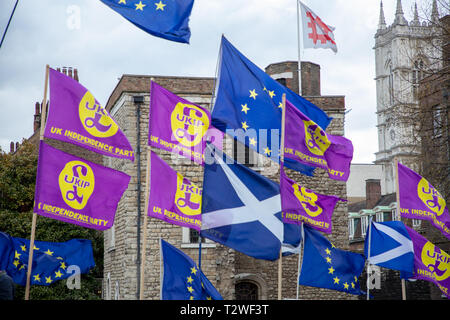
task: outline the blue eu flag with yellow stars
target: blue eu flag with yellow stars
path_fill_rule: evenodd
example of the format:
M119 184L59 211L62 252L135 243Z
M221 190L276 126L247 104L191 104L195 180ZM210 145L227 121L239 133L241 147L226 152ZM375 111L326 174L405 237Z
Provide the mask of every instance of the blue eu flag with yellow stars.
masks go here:
M193 6L194 0L129 0L100 0L106 5L121 15L126 19L144 31L158 37L177 42L188 43L191 35L189 24L189 19Z
M163 262L163 274L161 296L161 300L223 300L223 298L189 256L180 250L161 239L161 251Z
M59 280L65 279L73 275L78 271L82 274L88 273L90 269L95 266L91 241L83 239L75 239L65 242L52 242L34 241L33 260L30 281L30 285L39 285L48 286ZM26 285L30 244L30 240L20 238L12 237L5 233L0 232L0 270L5 270L15 283L22 286Z
M233 136L233 138L259 153L268 157L275 162L279 162L282 108L282 96L286 93L286 99L318 125L325 130L332 119L321 109L272 78L237 50L226 38L222 35L218 81L216 88L216 99L211 113L212 125L218 129ZM285 166L307 175L313 175L314 168L299 163L290 159L285 159Z
M359 295L365 294L360 288L358 279L364 268L365 263L365 259L363 255L344 250L338 249L331 243L318 231L304 225L304 249L303 260L298 284L307 286L330 289L345 292L350 294Z

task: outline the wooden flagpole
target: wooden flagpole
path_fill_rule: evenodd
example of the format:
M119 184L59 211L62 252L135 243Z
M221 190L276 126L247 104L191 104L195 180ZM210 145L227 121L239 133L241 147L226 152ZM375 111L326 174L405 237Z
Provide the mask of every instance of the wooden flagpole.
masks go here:
M150 184L150 180L151 150L150 146L147 146L147 160L146 183L145 207L145 212L143 226L143 242L141 256L140 284L140 295L139 299L143 301L144 295L144 282L145 268L146 258L147 240L148 218L148 206L149 202Z
M31 275L33 258L34 251L35 233L37 218L37 214L33 211L31 232L29 253L27 275L25 293L25 300L29 300ZM49 65L46 65L45 77L44 94L42 105L41 119L40 132L40 141L44 140L44 135L47 113L47 93L49 73Z
M300 5L299 0L296 0L297 4L297 26L298 54L298 82L299 88L298 92L301 97L302 94L302 88L301 69L301 40L300 21Z
M281 132L281 136L280 157L280 165L285 162L284 161L284 151L285 129L285 123L286 101L286 94L283 94L282 99L282 113ZM282 244L281 244L279 260L278 261L278 300L282 300ZM281 170L280 173L281 175Z
M299 290L300 286L299 282L300 278L301 270L303 263L304 244L304 238L305 240L304 231L304 223L302 223L301 226L301 240L299 256L298 261L298 269L297 284L297 288L296 299L299 300Z
M400 210L400 205L399 186L398 166L398 162L399 163L397 156L396 158L395 156L394 161L396 176L396 204L397 202L396 209L397 219L395 220L401 221ZM402 291L402 300L406 300L406 284L405 279L401 279Z

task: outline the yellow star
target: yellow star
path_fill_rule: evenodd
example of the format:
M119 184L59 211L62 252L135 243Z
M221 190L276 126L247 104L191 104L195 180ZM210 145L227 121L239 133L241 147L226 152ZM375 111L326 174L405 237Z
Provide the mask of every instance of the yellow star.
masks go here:
M328 248L325 250L328 256L329 254L330 256L331 252Z
M209 296L205 299L209 300L212 300L212 297Z
M339 284L340 279L337 277L336 277L333 279L335 284Z
M249 90L250 94L250 98L254 98L252 99L256 100L256 96L259 94L256 93L256 89L252 90Z
M194 300L194 297L192 296L190 296L190 300Z
M326 257L326 261L329 263L331 263L331 258L330 257Z
M334 244L332 242L331 244L332 248L336 248Z
M49 283L53 283L52 282L51 276L44 278L46 279L46 283L51 284Z
M349 286L347 282L346 282L343 284L345 289L348 290L349 288Z
M329 270L329 274L333 274L335 270L333 267L331 267L327 270Z
M193 281L192 277L190 275L188 278L187 276L187 281L188 283L192 283Z
M22 245L24 246L21 246L22 251L26 252L26 245Z
M16 250L15 253L15 259L20 259L20 255L22 254L19 254Z
M255 146L256 146L256 139L252 138L251 137L249 141L250 145Z
M15 260L13 263L15 265L16 269L20 263L19 260Z
M281 101L278 106L278 108L282 109L283 108L283 104Z
M271 150L267 147L264 149L264 153L268 156L270 156L271 152Z
M19 269L20 270L24 269L26 267L24 266L26 265L22 264Z
M164 11L164 6L165 8L166 4L163 4L161 0L159 3L155 3L156 7L156 10L159 10Z
M50 249L49 249L45 252L44 253L50 256L52 256L54 252L50 251Z
M249 109L246 103L245 105L241 105L242 109L241 111L245 113L246 115L248 110L249 112L250 108Z
M59 270L55 272L55 278L59 278L62 277L62 274Z
M60 269L61 267L64 271L65 270L67 266L66 267L65 262L61 262Z
M135 10L139 10L143 11L143 9L146 5L141 2L143 1L141 1L137 4L135 4L136 8Z
M249 127L246 122L242 122L242 127L246 132Z
M190 293L191 293L195 290L190 286L188 286L187 288Z
M197 271L195 267L195 266L191 268L191 273L193 273L195 275Z
M276 95L274 92L275 91L268 91L269 96L272 98Z
M34 281L36 281L40 282L41 280L39 274L32 276L34 277Z
M355 285L352 281L351 285L353 289L355 289Z
M34 249L32 250L39 250L41 249L37 248L34 244Z
M120 0L119 3L119 4L124 3L122 4L126 4L126 0Z
M355 276L354 275L355 283L359 282L358 281L358 278Z

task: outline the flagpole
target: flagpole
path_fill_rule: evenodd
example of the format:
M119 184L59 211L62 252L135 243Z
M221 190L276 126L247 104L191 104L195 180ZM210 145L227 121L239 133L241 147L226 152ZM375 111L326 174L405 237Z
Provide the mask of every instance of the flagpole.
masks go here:
M398 166L398 158L396 157L395 156L394 161L396 176L396 204L397 202L396 209L396 213L397 215L396 220L401 221L400 212L400 205L399 186ZM406 300L406 283L405 279L401 279L402 291L402 300Z
M295 0L297 1L297 28L298 56L298 80L299 90L298 90L300 97L302 94L302 88L301 69L301 42L300 38L301 34L300 29L300 7L299 0Z
M160 249L160 300L162 300L162 294L163 288L162 290L163 278L163 274L162 257L163 253L162 252L162 241L161 235L159 239Z
M300 278L300 271L302 267L303 261L304 240L304 223L302 223L301 226L301 240L299 256L298 263L298 267L297 286L297 290L296 299L299 300L299 290L300 286L299 282Z
M369 287L369 279L370 269L370 265L369 258L370 260L371 242L371 231L372 219L372 215L369 220L369 225L368 234L366 238L366 242L368 236L368 246L367 269L367 278L366 282L367 290L367 300L370 300Z
M144 285L145 266L146 258L147 240L148 218L148 206L149 202L150 184L150 175L151 155L151 151L150 146L147 146L147 160L146 183L145 207L145 213L143 225L144 230L143 231L143 240L141 256L140 284L140 295L139 299L143 301L144 295L144 289L143 291Z
M37 218L37 213L33 211L31 232L29 253L27 275L25 293L25 300L29 300L30 288L30 283L32 267L33 257L34 251L35 233ZM43 141L47 114L47 93L49 74L49 65L46 65L45 77L44 94L42 105L41 119L40 134L40 141Z

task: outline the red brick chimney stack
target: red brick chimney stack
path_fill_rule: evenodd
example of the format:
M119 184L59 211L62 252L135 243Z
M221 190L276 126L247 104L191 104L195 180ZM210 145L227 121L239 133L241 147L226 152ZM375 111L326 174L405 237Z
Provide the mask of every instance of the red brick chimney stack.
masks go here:
M40 103L38 102L36 102L35 107L34 121L33 126L33 132L36 132L40 127L41 116L40 107Z
M371 209L375 207L377 203L381 198L381 184L379 179L369 179L367 180L366 181L366 209Z
M10 153L14 153L15 149L14 151L15 147L14 142L11 141L10 144Z

